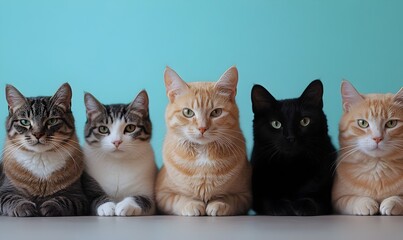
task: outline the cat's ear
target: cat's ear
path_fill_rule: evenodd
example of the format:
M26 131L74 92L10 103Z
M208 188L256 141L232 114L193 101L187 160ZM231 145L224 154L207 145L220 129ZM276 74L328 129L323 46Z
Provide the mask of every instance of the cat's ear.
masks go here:
M253 86L251 93L252 105L252 109L255 114L259 112L260 112L264 111L273 107L277 101L263 86L257 84Z
M13 86L8 84L6 86L6 98L8 103L9 109L9 110L11 113L15 111L17 109L21 107L27 103L27 99Z
M394 101L401 105L403 105L403 88L401 88L395 95L393 99L394 99Z
M136 111L139 111L146 115L148 115L148 112L149 100L147 92L144 90L142 90L130 104L128 107L128 109L132 109Z
M87 119L92 120L93 120L99 116L101 114L107 113L106 112L106 110L104 106L91 94L87 92L86 92L84 96L84 99L86 110Z
M71 108L71 104L72 92L70 85L68 83L64 83L56 92L51 98L50 101L52 105L56 105L64 109L65 112Z
M219 93L227 96L232 100L234 100L237 92L238 75L238 71L236 67L232 66L224 73L216 83L215 86Z
M351 108L351 106L358 103L362 101L364 101L364 97L357 91L351 83L346 80L343 80L341 86L341 92L343 105L343 109L345 112L349 112Z
M323 102L322 98L323 96L323 85L321 81L317 79L317 80L312 81L307 87L302 94L299 99L302 101L302 104L307 105L313 106L317 107L321 109L323 108Z
M174 70L167 66L164 73L164 80L166 89L166 93L171 103L172 102L173 102L176 97L188 91L189 91L189 86L182 79Z

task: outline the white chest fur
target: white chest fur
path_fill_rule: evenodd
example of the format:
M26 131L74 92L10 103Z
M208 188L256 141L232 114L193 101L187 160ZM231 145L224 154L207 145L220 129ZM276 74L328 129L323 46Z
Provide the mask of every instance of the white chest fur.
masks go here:
M155 177L157 170L155 163L153 151L150 144L147 142L142 143L138 143L132 152L123 155L103 154L105 155L99 154L99 150L90 148L88 145L84 146L86 170L100 185L106 193L116 201L120 201L124 198L129 196L140 195L152 196L153 192Z
M14 153L14 157L19 164L29 171L34 175L40 178L45 179L49 177L52 173L60 169L65 166L66 162L70 156L68 153L60 152L50 152L36 153L18 150Z

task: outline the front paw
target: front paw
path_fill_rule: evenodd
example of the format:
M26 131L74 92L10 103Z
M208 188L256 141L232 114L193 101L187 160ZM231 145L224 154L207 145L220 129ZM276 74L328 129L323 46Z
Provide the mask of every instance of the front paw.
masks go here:
M379 209L379 205L374 199L367 197L363 197L359 199L354 203L355 205L353 209L353 214L356 215L374 215L378 213Z
M403 213L403 200L398 196L392 196L382 201L381 205L380 206L380 213L383 215L402 215Z
M28 217L37 216L36 204L32 202L28 201L20 201L15 208L8 212L8 216L19 217Z
M97 215L100 216L113 216L115 215L115 211L116 205L114 202L108 202L101 204L97 209Z
M231 206L229 204L222 201L213 201L209 203L208 204L206 209L207 215L212 216L226 216L230 215Z
M318 215L318 207L316 203L313 199L309 198L304 198L302 199L296 200L293 205L295 215L300 216L311 216Z
M200 201L189 201L183 208L181 211L181 215L186 216L198 216L205 215L206 213L206 207L204 203Z
M115 210L115 214L118 216L137 216L142 215L142 208L131 198L127 198L117 204Z
M41 215L46 217L57 216L62 216L67 214L63 214L63 208L56 202L52 200L47 200L49 201L46 201L41 205L39 210Z

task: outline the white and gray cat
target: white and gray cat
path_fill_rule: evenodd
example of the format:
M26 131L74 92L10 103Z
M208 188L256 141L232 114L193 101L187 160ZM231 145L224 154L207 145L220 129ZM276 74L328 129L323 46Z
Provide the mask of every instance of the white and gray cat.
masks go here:
M84 98L85 102L87 117L85 128L85 140L84 149L86 172L90 177L87 181L87 193L90 197L92 214L100 216L118 216L151 215L155 213L154 186L157 169L155 162L153 150L150 143L152 126L149 116L148 104L149 102L147 93L143 89L130 104L122 104L102 105L91 93L86 93ZM97 184L91 183L91 178L95 180Z

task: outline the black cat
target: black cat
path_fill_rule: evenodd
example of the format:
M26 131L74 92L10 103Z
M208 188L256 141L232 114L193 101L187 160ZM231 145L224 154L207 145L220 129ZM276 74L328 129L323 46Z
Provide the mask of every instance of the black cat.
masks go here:
M253 168L252 182L253 186L253 210L260 215L297 215L302 216L331 214L331 193L333 169L336 157L336 151L328 135L327 119L322 109L323 105L322 97L323 93L323 87L320 80L314 80L305 90L299 98L282 100L278 101L263 86L255 85L252 89L252 103L254 115L253 125L254 143L251 161Z

